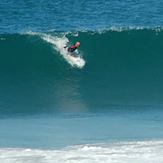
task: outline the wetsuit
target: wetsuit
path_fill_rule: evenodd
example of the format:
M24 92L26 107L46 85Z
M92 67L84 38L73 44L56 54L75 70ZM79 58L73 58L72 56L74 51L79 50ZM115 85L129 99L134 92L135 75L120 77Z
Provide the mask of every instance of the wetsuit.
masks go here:
M72 45L72 46L68 48L68 52L74 53L73 52L78 48L74 45Z

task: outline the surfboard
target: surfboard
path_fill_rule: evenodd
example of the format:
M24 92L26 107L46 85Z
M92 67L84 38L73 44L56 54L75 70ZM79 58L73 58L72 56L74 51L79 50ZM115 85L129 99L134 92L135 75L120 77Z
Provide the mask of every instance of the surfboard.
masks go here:
M71 53L67 51L67 48L64 48L65 53L64 54L63 56L69 64L70 64L74 67L76 67L80 68L84 67L85 63L85 60L79 55L78 51Z

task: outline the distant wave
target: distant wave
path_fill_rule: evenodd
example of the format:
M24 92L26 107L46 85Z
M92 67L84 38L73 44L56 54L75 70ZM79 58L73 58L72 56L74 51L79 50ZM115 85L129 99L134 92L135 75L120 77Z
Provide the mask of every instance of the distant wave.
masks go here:
M109 144L97 145L88 145L74 146L66 148L59 150L48 150L34 149L4 148L0 148L0 152L1 154L0 158L0 162L6 163L10 162L11 163L15 163L19 162L20 163L29 162L33 163L37 162L56 163L62 162L63 163L70 163L68 162L77 163L115 163L113 162L120 163L146 163L144 162L152 163L156 162L158 163L162 163L163 161L163 141L159 140L161 141L153 141L131 142L122 142Z

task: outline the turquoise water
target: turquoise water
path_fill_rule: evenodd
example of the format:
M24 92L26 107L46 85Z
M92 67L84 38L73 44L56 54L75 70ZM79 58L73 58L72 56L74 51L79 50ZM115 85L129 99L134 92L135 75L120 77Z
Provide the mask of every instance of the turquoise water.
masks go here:
M163 84L163 69L162 44L163 40L162 15L162 7L163 5L161 1L117 1L58 1L13 1L2 0L0 3L0 35L0 162L73 162L106 162L110 163L119 162L140 162L162 162L163 136L163 109ZM70 58L66 58L62 47L68 40L70 45L77 41L81 41L81 46L78 51L78 55L87 63L82 67L78 67L73 65Z
M163 132L162 128L163 122L162 110L154 108L150 109L138 108L142 110L141 111L137 108L133 108L129 110L121 110L123 108L111 110L106 113L82 114L78 113L74 114L59 114L51 116L47 115L13 118L9 118L1 119L0 122L1 131L0 132L1 137L0 140L1 147L16 148L49 149L60 149L71 146L79 145L96 144L103 143L107 144L113 142L122 142L129 141L133 142L137 141L162 140ZM152 110L155 109L155 111Z
M163 32L155 30L147 29L137 30L133 30L113 31L109 30L102 33L96 32L81 32L65 34L59 33L37 34L13 34L1 35L0 45L1 53L0 65L1 73L1 84L0 88L1 92L0 100L2 106L0 116L22 114L28 115L42 113L51 114L77 111L86 112L100 112L103 110L108 110L112 107L139 107L153 107L160 108L162 105L163 87L162 83L163 79L162 75L163 71L162 44L163 38ZM81 69L73 67L66 61L55 48L57 46L53 42L57 38L61 42L65 37L72 42L80 40L82 45L79 52L86 61L86 65ZM51 37L51 43L48 42L48 37ZM46 34L47 40L42 39Z

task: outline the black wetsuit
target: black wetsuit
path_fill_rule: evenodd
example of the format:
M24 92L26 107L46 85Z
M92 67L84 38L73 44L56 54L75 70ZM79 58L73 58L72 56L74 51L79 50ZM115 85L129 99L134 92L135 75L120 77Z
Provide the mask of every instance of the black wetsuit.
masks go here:
M68 52L72 53L78 48L74 45L72 45L72 46L68 48Z

